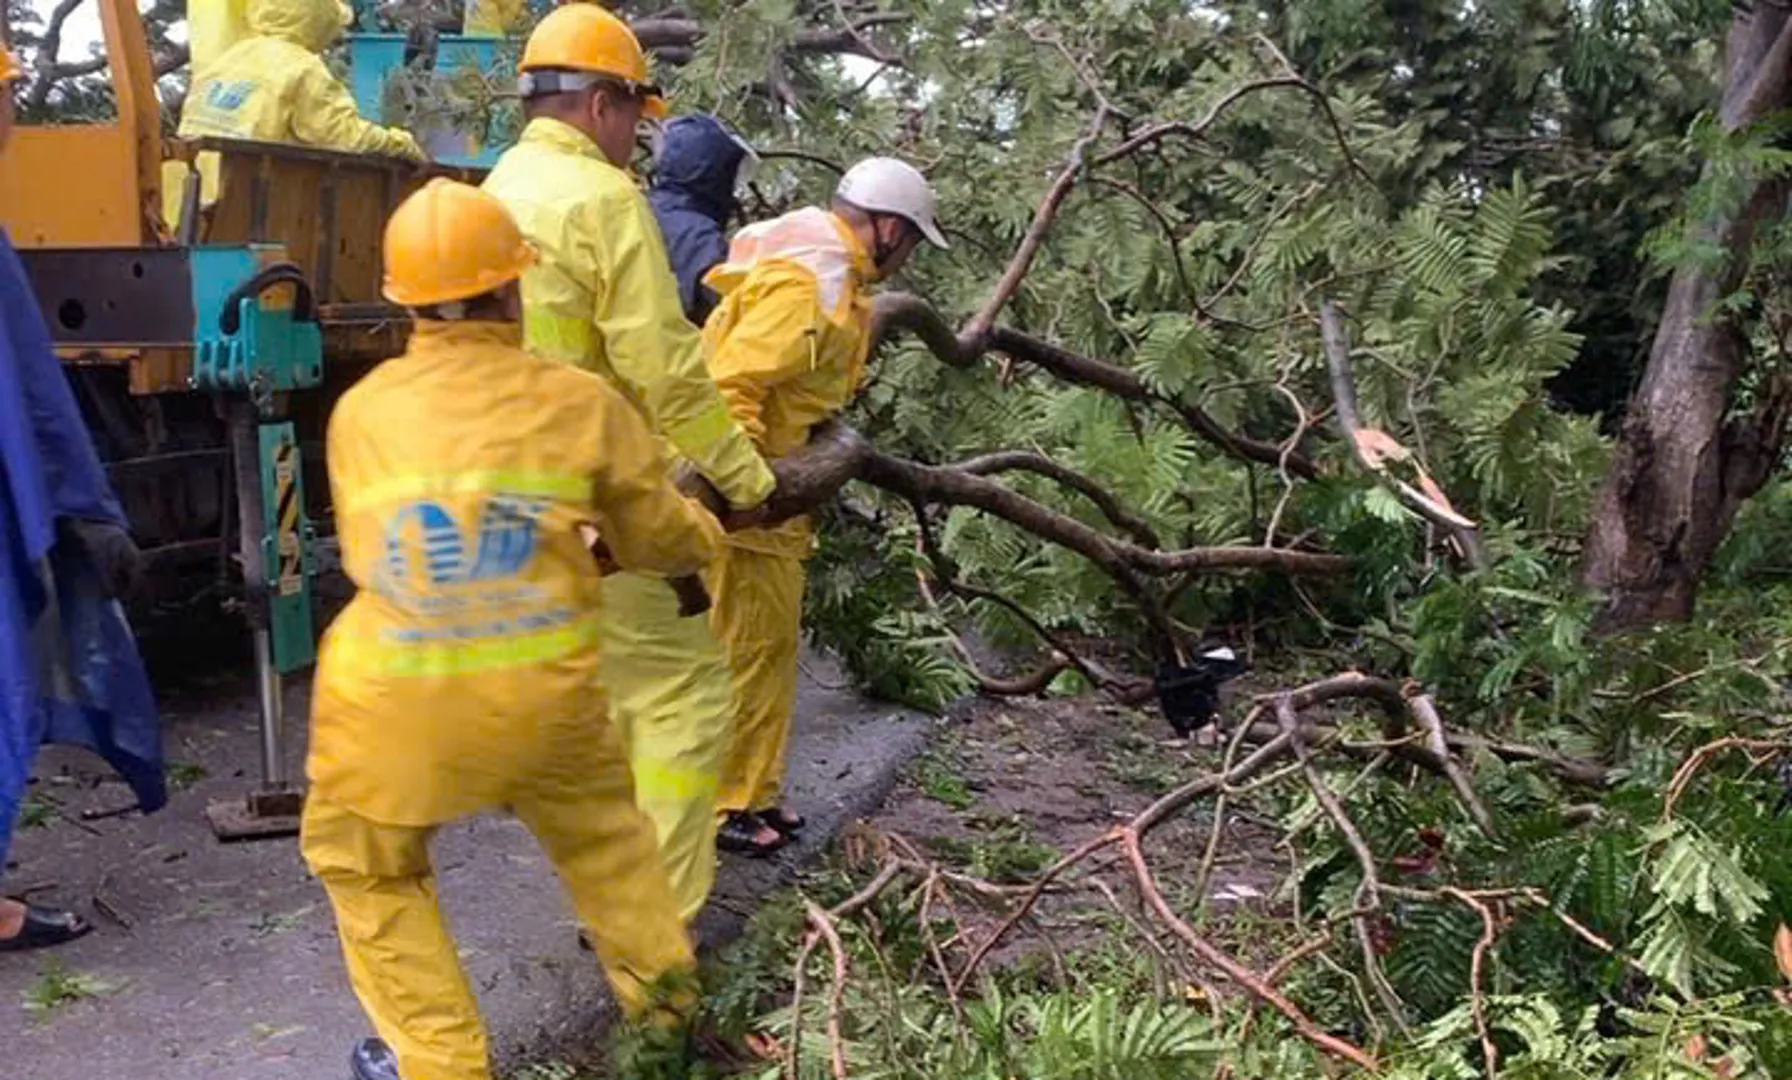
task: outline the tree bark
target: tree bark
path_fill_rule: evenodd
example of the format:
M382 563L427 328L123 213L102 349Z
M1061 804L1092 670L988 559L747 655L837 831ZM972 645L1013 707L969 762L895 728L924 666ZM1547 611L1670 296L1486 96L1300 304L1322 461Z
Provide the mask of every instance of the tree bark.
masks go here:
M1775 179L1757 183L1734 212L1716 215L1694 227L1727 254L1721 268L1683 267L1674 273L1645 374L1628 407L1616 458L1600 495L1581 570L1585 584L1606 596L1599 627L1606 632L1690 618L1700 581L1740 508L1770 477L1784 444L1791 395L1781 380L1768 385L1752 415L1732 417L1732 394L1744 365L1746 325L1737 313L1718 310L1717 304L1742 283L1756 235L1784 214L1788 185ZM1720 116L1725 132L1737 132L1792 103L1792 12L1760 2L1735 14L1727 43L1727 82Z

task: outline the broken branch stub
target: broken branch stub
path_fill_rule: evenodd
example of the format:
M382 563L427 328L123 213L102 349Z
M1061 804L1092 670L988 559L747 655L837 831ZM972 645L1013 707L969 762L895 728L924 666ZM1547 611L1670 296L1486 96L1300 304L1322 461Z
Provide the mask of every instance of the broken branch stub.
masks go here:
M1358 411L1355 381L1347 329L1335 304L1329 298L1321 302L1320 323L1336 415L1344 440L1361 466L1385 487L1392 491L1404 505L1454 538L1470 566L1483 570L1489 563L1481 545L1478 524L1455 511L1423 470L1418 468L1420 483L1430 492L1419 490L1393 473L1388 462L1410 460L1410 455L1399 443L1381 431L1364 427Z

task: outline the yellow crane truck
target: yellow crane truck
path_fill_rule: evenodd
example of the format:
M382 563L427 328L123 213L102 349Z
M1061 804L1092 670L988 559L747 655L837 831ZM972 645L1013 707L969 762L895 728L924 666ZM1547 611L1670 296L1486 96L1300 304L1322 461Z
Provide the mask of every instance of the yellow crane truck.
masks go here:
M97 0L117 115L109 122L18 127L0 164L0 220L20 252L58 352L145 557L151 591L192 590L195 574L210 574L241 590L254 644L261 712L262 780L244 799L214 804L209 816L223 840L292 833L302 797L281 757L281 678L314 662L311 579L321 561L311 522L327 517L327 484L304 482L319 476L324 424L333 401L373 364L402 350L408 327L399 310L380 300L382 224L393 206L434 174L476 179L464 166L418 168L398 162L296 146L216 140L178 141L163 138L152 57L134 0ZM218 154L220 185L215 203L201 210L197 170L188 169L177 221L164 220L162 181L166 161L192 162L201 151Z

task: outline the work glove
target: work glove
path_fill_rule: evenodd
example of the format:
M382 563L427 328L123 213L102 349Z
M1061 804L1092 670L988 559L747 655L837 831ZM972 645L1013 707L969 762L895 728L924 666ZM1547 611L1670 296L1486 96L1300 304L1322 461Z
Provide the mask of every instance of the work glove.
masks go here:
M390 151L392 156L421 165L429 163L430 159L417 140L410 132L392 128L390 132L392 137Z
M748 510L735 510L717 489L688 462L680 461L673 470L673 483L680 492L701 505L712 514L728 533L775 524L788 516L776 517L774 513L779 504L776 491L758 506Z
M871 451L870 444L854 429L831 419L813 427L806 445L789 456L768 462L776 482L774 492L759 506L743 512L732 509L715 489L687 463L682 463L674 470L674 482L682 492L702 502L731 534L746 528L769 528L795 517L806 515L835 498L841 488L857 474Z
M140 585L142 574L142 557L139 549L126 529L112 522L59 518L57 524L59 541L82 553L93 568L104 594L110 599L124 599L134 594Z

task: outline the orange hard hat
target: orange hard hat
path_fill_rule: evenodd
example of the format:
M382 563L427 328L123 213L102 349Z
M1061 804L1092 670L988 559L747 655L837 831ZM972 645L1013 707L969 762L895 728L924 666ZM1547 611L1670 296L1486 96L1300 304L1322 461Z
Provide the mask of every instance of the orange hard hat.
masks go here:
M22 71L15 56L8 50L0 47L0 84L10 83L16 81L22 77Z
M437 177L406 199L392 214L385 228L383 247L385 270L383 293L392 302L414 307L468 299L488 293L520 277L537 259L511 214L496 197L468 184Z
M535 72L568 72L602 76L620 83L643 99L643 113L654 120L666 117L668 110L664 95L651 81L648 59L635 34L622 19L594 3L571 2L556 8L539 22L528 39L519 67L524 97L530 96L532 88L542 85Z

